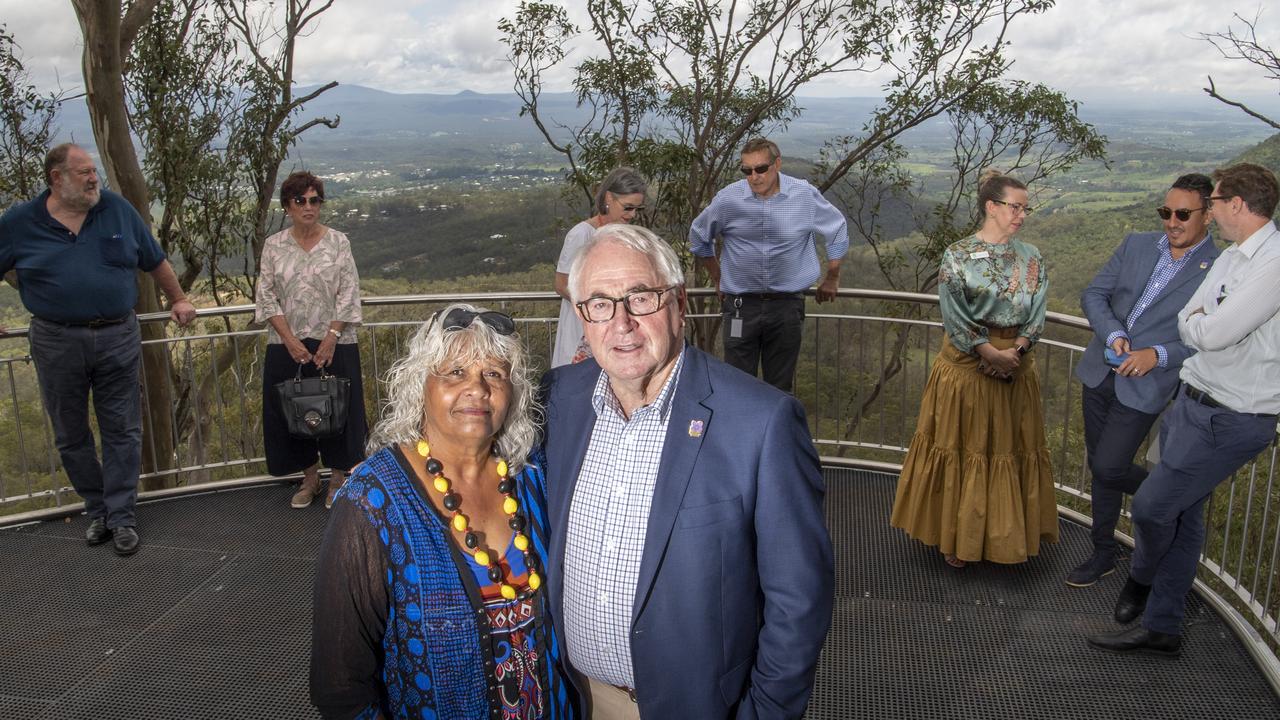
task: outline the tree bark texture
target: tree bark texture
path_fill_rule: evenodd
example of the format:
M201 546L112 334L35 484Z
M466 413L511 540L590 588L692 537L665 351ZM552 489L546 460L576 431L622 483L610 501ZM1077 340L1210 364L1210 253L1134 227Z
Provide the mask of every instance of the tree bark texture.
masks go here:
M99 155L110 187L127 199L150 225L151 221L150 198L145 178L131 138L124 85L124 61L139 30L151 17L159 0L134 0L125 12L121 0L71 0L81 28L84 44L82 62L87 106ZM171 469L175 464L169 353L166 344L155 342L165 338L165 326L157 323L142 324L142 367L144 402L142 469L144 474ZM135 310L140 313L161 311L157 287L148 274L138 273L139 299ZM143 490L174 486L177 478L170 474L143 480Z

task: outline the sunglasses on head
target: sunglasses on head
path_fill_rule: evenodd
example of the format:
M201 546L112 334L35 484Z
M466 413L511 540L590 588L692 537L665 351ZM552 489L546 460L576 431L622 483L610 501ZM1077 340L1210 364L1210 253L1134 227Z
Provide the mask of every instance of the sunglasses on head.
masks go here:
M516 328L514 321L510 316L496 311L475 312L464 308L454 308L445 315L441 322L442 327L446 332L461 330L468 327L477 319L494 330L497 334L505 336L513 334Z
M1172 217L1176 217L1179 221L1188 221L1193 213L1206 210L1208 206L1192 209L1180 208L1175 210L1165 206L1161 206L1156 209L1158 216L1163 220L1168 220Z
M769 171L772 167L773 163L768 163L749 167L743 166L739 168L741 173L747 176L751 176L753 173L756 174L762 175Z
M292 198L292 203L299 207L307 205L319 206L325 202L324 198L317 195L309 198L304 196L299 195Z

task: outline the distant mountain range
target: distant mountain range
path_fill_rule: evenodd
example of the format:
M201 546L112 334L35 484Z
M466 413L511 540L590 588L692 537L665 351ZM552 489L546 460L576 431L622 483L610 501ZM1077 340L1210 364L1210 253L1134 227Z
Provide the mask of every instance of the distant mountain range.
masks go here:
M397 94L355 85L336 87L317 98L299 115L302 120L320 116L342 117L337 129L314 128L306 133L298 150L324 156L332 162L397 151L412 157L444 152L453 155L468 148L486 157L495 146L540 153L548 150L531 119L519 116L521 101L514 93L483 94L467 91L454 94ZM1115 141L1172 147L1222 144L1239 147L1262 140L1270 134L1266 126L1222 104L1188 95L1195 101L1156 103L1143 99L1082 102L1081 116ZM813 158L826 139L843 134L856 134L880 100L872 97L802 97L797 100L803 112L784 133L776 134L786 155ZM549 121L570 124L586 119L573 93L545 93L541 98L543 117ZM60 136L92 145L92 135L84 105L76 101L65 106L59 120ZM937 147L949 142L950 127L942 117L913 130L906 138L912 144Z

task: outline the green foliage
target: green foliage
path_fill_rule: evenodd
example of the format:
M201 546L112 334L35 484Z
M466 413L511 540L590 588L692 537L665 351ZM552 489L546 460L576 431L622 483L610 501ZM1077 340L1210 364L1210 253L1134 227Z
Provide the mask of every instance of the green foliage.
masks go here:
M40 94L29 81L28 75L20 56L20 48L4 24L0 24L0 211L19 201L33 197L45 187L42 164L54 130L54 121L63 97L58 93Z
M162 0L134 43L126 79L130 121L144 151L143 167L151 196L160 206L160 218L153 231L165 251L183 257L181 283L187 290L206 269L216 275L221 257L239 250L236 241L252 230L252 218L243 197L247 185L245 159L228 150L227 135L235 135L248 103L237 85L249 70L247 61L238 56L238 47L208 2L201 0Z
M983 171L994 166L1025 181L1036 198L1037 183L1068 171L1083 159L1105 161L1106 139L1078 117L1078 104L1044 85L1016 82L989 82L971 91L945 112L955 135L949 164L950 174L915 182L901 166L907 155L895 142L888 142L855 164L834 190L846 209L855 237L861 235L875 254L879 271L890 288L929 293L935 286L938 261L947 246L972 233L980 223L975 200L977 181ZM887 205L914 208L916 231L907 242L894 242L884 236L881 218ZM826 146L815 175L830 171L831 159L848 155L849 138L842 138Z

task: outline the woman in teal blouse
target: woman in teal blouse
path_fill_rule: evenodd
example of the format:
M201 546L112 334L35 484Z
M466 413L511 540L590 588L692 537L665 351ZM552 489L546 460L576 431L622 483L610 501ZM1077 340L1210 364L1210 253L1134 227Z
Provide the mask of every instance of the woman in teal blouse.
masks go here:
M890 523L926 544L938 547L950 565L961 568L967 561L1022 562L1038 553L1040 540L1057 542L1056 502L1045 441L1039 382L1032 351L1044 327L1048 278L1038 249L1013 238L1030 211L1025 184L990 170L979 181L978 205L983 224L973 235L951 245L944 253L939 273L939 298L945 332L942 348L933 365L921 404L917 426L899 482Z

